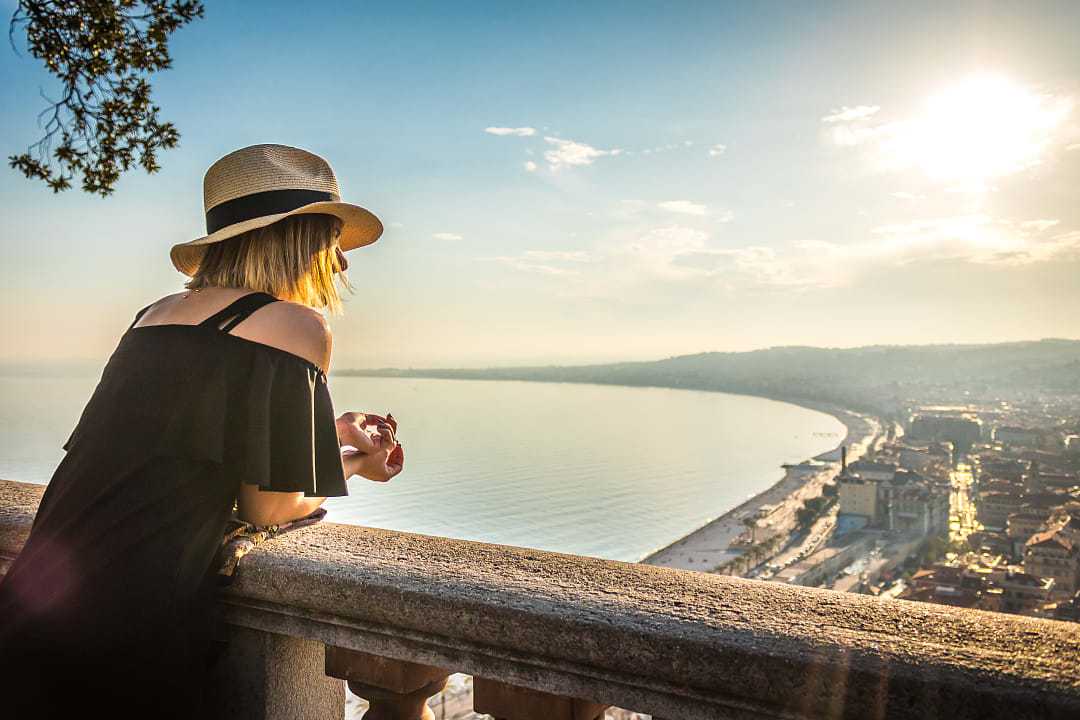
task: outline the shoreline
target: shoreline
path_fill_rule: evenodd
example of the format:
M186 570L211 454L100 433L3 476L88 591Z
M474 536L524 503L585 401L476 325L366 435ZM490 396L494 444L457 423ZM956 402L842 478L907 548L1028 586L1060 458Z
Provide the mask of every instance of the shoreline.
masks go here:
M840 448L847 445L849 463L859 459L884 430L878 418L827 403L807 400L791 400L772 397L767 398L831 415L844 425L847 431L839 445L799 464L788 466L783 477L773 484L703 525L685 534L667 545L652 551L636 562L674 568L709 571L742 553L731 548L731 542L747 530L743 520L754 516L764 505L776 505L778 515L791 517L804 500L820 493L820 486L838 473L840 465Z

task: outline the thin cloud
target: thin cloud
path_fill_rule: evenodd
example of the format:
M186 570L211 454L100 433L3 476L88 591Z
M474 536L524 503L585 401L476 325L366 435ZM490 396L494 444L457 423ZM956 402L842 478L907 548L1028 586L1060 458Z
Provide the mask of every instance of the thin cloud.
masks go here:
M584 262L590 262L595 259L593 255L585 251L560 251L538 250L527 250L522 254L528 258L538 260L555 261Z
M483 261L496 261L516 271L530 273L555 276L566 276L580 274L575 269L537 262L521 256L496 256L477 259Z
M527 137L536 135L536 130L531 127L520 127L516 128L506 127L488 127L483 130L487 133L498 136L512 136Z
M839 109L833 109L830 114L821 118L821 122L829 124L840 123L849 123L865 119L874 115L880 111L880 106L860 105L853 107L844 106Z
M845 285L868 273L883 269L947 260L1002 267L1029 265L1067 258L1080 259L1080 230L1055 234L1050 232L1059 222L1045 219L1017 221L977 214L919 220L875 227L864 240L846 244L814 240L801 240L780 248L753 246L734 248L712 248L704 241L674 249L666 263L694 275L706 277L722 276L731 283L733 273L750 285L781 286L792 288L835 287Z
M708 213L708 209L706 205L685 200L670 200L658 203L657 207L669 212L699 216L703 216Z
M722 155L727 151L727 146L722 144L715 144L709 149L708 153L710 157L717 157Z
M1040 219L1036 220L1025 221L1019 224L1023 230L1030 230L1036 232L1042 232L1058 225L1060 221L1056 219Z
M708 233L698 229L676 226L658 228L633 236L615 237L598 257L588 283L611 295L625 294L629 288L647 286L658 280L692 286L710 282L726 288L783 288L797 291L844 286L870 274L901 267L946 260L1006 268L1067 259L1080 260L1080 231L1053 233L1059 222L1047 219L1019 221L974 214L920 220L878 226L860 241L845 244L816 240L799 240L780 247L763 246L715 247Z
M502 262L513 269L524 272L551 275L578 275L578 270L549 265L541 263L531 262L521 258L500 256L493 259L495 259Z
M579 270L565 265L565 263L586 263L593 262L596 258L592 253L585 251L525 250L518 256L498 256L477 258L477 260L498 262L514 270L527 273L555 276L575 276L580 274Z
M958 260L979 264L1025 265L1077 254L1080 249L1080 233L1075 232L1053 235L1045 232L1059 224L1058 220L1042 219L1019 221L992 217L982 213L927 219L882 226L872 229L872 239L854 249L864 256L876 256L900 264L947 259Z
M524 169L528 172L535 172L538 168L537 164L534 161L530 160L523 163Z
M555 147L544 153L544 157L553 172L565 166L581 166L593 164L597 158L607 156L615 156L621 154L624 150L616 148L609 150L598 149L587 144L555 137L545 136L544 140Z
M462 240L463 236L459 234L447 232L441 232L432 234L432 238L442 241L453 241Z

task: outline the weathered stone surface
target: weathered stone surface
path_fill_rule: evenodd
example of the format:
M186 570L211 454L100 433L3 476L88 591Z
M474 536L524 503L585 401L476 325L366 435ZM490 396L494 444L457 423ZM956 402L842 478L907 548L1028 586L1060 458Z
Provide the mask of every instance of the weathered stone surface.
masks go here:
M26 540L45 486L41 485L0 479L0 558L13 559Z
M427 704L428 699L444 690L450 672L441 668L327 645L325 666L327 676L346 679L352 692L368 701L370 705L364 720L434 720L434 714Z
M370 686L377 687L399 694L409 694L417 691L440 679L445 680L450 672L444 669L407 661L393 659L367 653L328 646L325 655L325 672L329 676L362 683Z
M491 715L499 720L596 720L602 717L608 706L577 698L573 698L510 685L496 680L479 677L474 677L473 693L474 699L474 710L478 713Z
M327 644L460 671L560 695L583 698L666 717L705 718L1066 718L1080 717L1080 625L798 587L534 550L323 522L268 541L244 558L238 580L221 595L228 618L239 625L320 640ZM0 525L24 523L42 486L0 481ZM0 543L19 536L19 528L0 528Z

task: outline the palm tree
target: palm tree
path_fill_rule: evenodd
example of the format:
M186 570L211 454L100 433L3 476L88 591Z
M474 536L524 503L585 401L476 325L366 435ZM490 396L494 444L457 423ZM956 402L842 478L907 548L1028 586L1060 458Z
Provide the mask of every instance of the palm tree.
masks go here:
M752 546L756 541L756 535L755 531L757 527L757 523L756 518L751 516L743 519L743 523L750 531L751 535L750 540Z

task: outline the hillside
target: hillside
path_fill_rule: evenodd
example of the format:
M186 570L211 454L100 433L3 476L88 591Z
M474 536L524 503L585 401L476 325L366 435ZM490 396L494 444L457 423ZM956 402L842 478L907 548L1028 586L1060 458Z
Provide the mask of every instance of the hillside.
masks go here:
M879 346L844 349L801 347L778 347L742 353L712 352L671 357L662 360L591 365L456 369L402 369L392 368L337 371L338 375L573 382L697 389L842 403L851 407L879 410L909 395L955 397L961 393L1006 395L1036 392L1056 394L1080 392L1080 340L1047 339L1039 341L976 345Z

